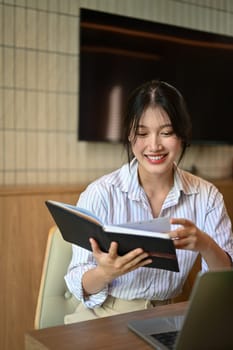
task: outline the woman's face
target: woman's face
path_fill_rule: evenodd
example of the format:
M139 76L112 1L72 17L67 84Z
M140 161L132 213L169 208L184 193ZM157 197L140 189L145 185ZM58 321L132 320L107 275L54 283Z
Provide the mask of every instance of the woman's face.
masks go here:
M174 161L178 159L181 151L181 140L175 134L172 127L170 119L165 111L160 107L149 107L143 114L140 119L138 128L136 131L136 135L130 135L129 138L134 156L137 158L139 165L139 172L145 172L152 175L161 175L172 171Z

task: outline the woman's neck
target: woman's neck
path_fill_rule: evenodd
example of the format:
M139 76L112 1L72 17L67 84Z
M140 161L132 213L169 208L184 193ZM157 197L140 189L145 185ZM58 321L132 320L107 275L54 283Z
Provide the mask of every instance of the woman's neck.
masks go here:
M173 171L171 171L170 174L164 174L156 176L149 174L140 174L140 171L139 174L139 178L140 184L143 188L146 194L152 210L153 216L156 217L160 214L163 203L171 189L173 187L174 179Z

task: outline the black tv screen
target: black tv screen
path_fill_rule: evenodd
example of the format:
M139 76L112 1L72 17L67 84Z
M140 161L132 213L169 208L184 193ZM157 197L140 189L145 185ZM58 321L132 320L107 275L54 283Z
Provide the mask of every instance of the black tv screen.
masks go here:
M80 9L80 53L79 80L79 107L78 140L82 141L105 142L120 142L122 120L128 96L134 88L148 80L161 79L177 87L185 97L192 120L193 127L192 142L199 144L233 144L233 131L231 126L233 118L233 37L210 33L123 16L85 9Z

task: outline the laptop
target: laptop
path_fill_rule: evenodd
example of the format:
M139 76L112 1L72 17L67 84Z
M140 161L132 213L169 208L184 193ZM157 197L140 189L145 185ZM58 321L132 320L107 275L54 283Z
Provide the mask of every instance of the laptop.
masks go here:
M164 350L172 349L181 350L213 350L217 349L224 350L233 349L233 269L229 270L224 270L210 271L198 274L189 300L188 308L185 314L176 316L166 317L156 317L154 318L133 320L128 323L128 327L147 342L154 348Z

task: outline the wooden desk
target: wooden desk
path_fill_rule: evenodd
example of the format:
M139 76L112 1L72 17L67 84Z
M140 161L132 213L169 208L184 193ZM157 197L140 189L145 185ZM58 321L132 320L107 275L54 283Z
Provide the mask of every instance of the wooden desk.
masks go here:
M135 334L127 328L127 323L131 320L141 318L147 319L151 317L173 315L183 314L187 307L188 302L181 302L163 306L159 306L154 309L132 312L115 316L102 318L100 319L82 322L65 326L61 326L27 332L25 335L25 350L71 350L75 349L86 350L102 350L107 349L116 350L128 350L130 349L151 350L151 346L146 343Z

